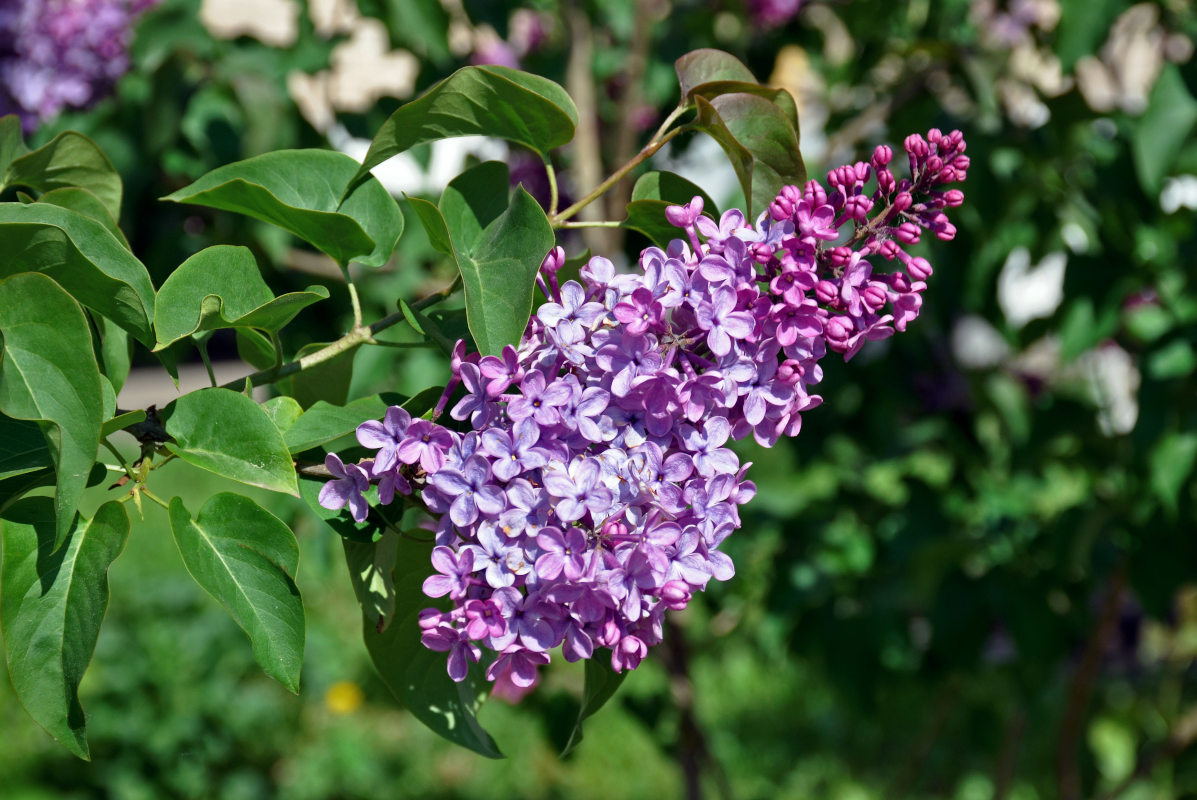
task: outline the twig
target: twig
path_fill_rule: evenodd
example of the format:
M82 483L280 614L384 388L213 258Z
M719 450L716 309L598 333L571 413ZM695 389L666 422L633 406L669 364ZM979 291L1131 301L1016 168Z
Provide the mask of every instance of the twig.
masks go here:
M1061 727L1057 756L1057 771L1058 793L1061 800L1079 800L1083 795L1077 757L1087 708L1091 698L1107 643L1117 627L1118 613L1126 583L1126 568L1123 562L1115 570L1110 580L1102 610L1073 678Z

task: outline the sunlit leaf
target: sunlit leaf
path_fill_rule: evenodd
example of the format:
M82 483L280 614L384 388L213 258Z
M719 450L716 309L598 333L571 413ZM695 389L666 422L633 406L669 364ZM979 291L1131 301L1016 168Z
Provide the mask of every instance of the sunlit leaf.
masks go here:
M43 146L11 161L3 173L2 186L21 186L31 188L40 194L64 187L80 187L92 193L115 220L119 218L123 190L119 174L98 146L83 134L73 131L65 131Z

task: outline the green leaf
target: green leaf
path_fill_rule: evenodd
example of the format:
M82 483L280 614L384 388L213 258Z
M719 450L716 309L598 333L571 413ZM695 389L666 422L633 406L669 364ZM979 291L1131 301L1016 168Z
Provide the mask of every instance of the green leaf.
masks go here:
M147 417L145 410L133 410L113 417L104 422L101 431L101 439L132 425L136 425L145 421Z
M1158 196L1163 183L1197 122L1197 101L1189 91L1177 65L1166 64L1153 88L1147 110L1136 123L1131 139L1131 144L1137 176L1144 191L1153 198Z
M369 171L389 158L417 145L442 139L470 135L486 135L516 142L542 154L571 141L578 122L578 112L572 100L562 87L548 79L500 66L472 66L462 68L392 114L374 138L354 181L364 177Z
M353 432L364 420L381 418L390 405L398 405L403 398L398 395L370 395L344 405L336 405L318 400L307 410L285 431L284 439L292 453L299 453L334 440Z
M131 369L132 347L128 332L106 317L97 315L96 321L100 334L99 359L103 373L111 383L115 392L119 393L125 382Z
M749 204L749 219L754 219L773 199L782 187L789 184L802 185L806 179L806 172L798 147L797 133L781 108L763 97L746 93L721 94L709 101L700 95L694 98L699 112L694 126L712 136L721 146L731 161Z
M62 187L42 194L38 201L68 209L99 222L128 250L132 250L116 219L93 192L81 187Z
M123 506L113 501L100 506L91 522L75 518L64 546L56 549L55 512L50 498L36 497L17 502L0 522L4 551L0 589L0 613L9 675L20 701L37 723L78 758L89 759L84 713L78 699L78 686L90 661L108 603L107 569L125 547L130 525Z
M224 388L209 388L184 395L173 403L165 425L167 433L175 439L165 446L184 461L222 476L250 485L298 496L294 466L281 434L262 407L244 395Z
M283 522L249 498L231 493L219 493L208 500L194 521L179 497L170 501L169 514L174 539L188 571L200 586L218 600L250 637L255 659L265 672L294 693L298 693L305 636L304 607L294 580L300 554L293 534Z
M164 349L179 340L199 332L225 328L251 328L276 332L288 324L304 308L330 295L323 286L311 286L304 292L289 293L276 298L261 276L252 252L246 247L219 245L206 248L187 259L168 277L159 290L155 312L156 350Z
M673 173L652 171L642 175L635 184L627 211L627 218L621 223L622 227L635 230L643 234L656 246L665 248L672 239L684 236L683 231L669 223L665 217L665 209L671 205L681 205L689 203L694 196L702 196L704 203L704 213L717 220L719 215L714 203L700 187Z
M436 205L422 198L406 197L426 231L431 246L437 251L447 255L452 255L452 244L446 224Z
M0 478L0 518L6 518L9 507L19 500L32 489L44 486L52 486L55 482L55 475L52 467L25 472L8 478Z
M294 397L305 410L320 400L337 405L343 405L347 400L352 374L356 349L350 349L330 359L279 382L280 389ZM326 347L328 343L314 342L302 347L294 356L297 361Z
M287 396L279 396L269 399L261 405L263 409L279 431L285 434L303 413L303 409L295 399Z
M389 259L404 228L404 218L394 200L376 179L359 180L357 162L345 154L330 151L310 149L271 152L212 170L192 184L163 198L168 201L192 203L243 214L276 225L313 245L344 265L353 261L368 266L382 266Z
M22 156L28 152L28 148L24 144L20 118L14 114L10 114L0 117L0 174L4 174L13 160Z
M756 80L750 69L731 54L715 49L703 48L689 52L675 61L675 69L679 82L683 101L690 101L695 90L702 85L724 81L734 81L755 84Z
M446 355L450 355L456 343L457 339L446 334L441 325L435 320L409 305L400 298L399 305L405 319L417 333L425 336L427 340L433 343Z
M393 621L396 609L396 598L393 572L401 536L391 530L382 533L377 542L366 544L344 540L344 550L352 586L361 605L364 618L375 621L375 631L383 633Z
M434 604L422 591L422 585L430 570L431 543L404 536L396 537L393 561L379 559L376 549L383 545L384 553L391 545L382 543L366 544L343 540L352 581L363 609L363 635L373 663L390 691L418 719L441 736L489 758L503 757L492 738L475 719L489 688L479 665L473 664L466 679L458 684L447 675L446 654L429 650L420 643L419 611ZM385 590L388 568L394 591L394 615L388 625L385 612L389 603ZM380 580L384 593L378 590Z
M11 477L53 466L53 457L39 425L35 422L16 419L0 414L0 479Z
M4 172L3 186L24 186L41 193L64 187L80 187L88 190L97 197L113 218L119 218L122 194L122 184L119 174L98 146L84 135L73 131L67 131L60 134L44 146L13 160Z
M49 446L55 465L57 477L56 505L58 516L57 536L60 542L67 534L98 450L104 405L100 375L93 354L90 328L78 303L51 279L38 273L23 273L0 281L0 411L9 417L38 422Z
M0 260L0 279L21 272L39 272L53 279L83 305L111 319L150 348L154 345L151 327L154 305L154 292L147 269L100 223L68 209L45 203L22 204L0 203L0 247L6 256Z
M576 748L583 738L583 722L598 711L615 693L627 676L627 672L617 673L611 668L609 660L601 657L596 653L594 657L585 661L585 679L583 696L577 719L568 741L560 756L565 757Z
M551 226L542 209L521 186L516 188L508 205L502 206L496 201L507 198L506 191L497 192L494 185L506 171L504 165L488 162L463 173L446 188L439 210L451 238L454 256L463 280L469 329L482 354L498 354L506 344L518 345L530 316L536 273L555 240Z
M274 345L271 340L256 331L246 328L237 328L236 333L236 347L238 356L255 368L260 370L275 366L277 353Z
M1171 433L1162 437L1153 449L1150 458L1151 465L1150 484L1153 491L1170 514L1175 515L1178 509L1180 493L1197 459L1197 433Z

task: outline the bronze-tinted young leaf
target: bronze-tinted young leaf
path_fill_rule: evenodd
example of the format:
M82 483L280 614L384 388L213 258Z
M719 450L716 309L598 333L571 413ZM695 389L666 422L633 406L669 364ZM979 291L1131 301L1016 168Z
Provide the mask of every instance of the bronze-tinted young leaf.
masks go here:
M782 110L769 100L753 94L735 93L720 95L709 101L700 95L694 99L699 112L695 126L711 135L721 146L731 161L749 204L749 219L754 219L773 199L782 187L789 184L802 185L806 179L805 167L799 152L796 132Z
M181 459L201 468L242 483L298 496L295 468L281 434L264 410L251 399L240 393L220 388L209 388L183 395L169 407L165 428L174 441L166 444L167 448Z
M246 215L278 226L315 246L342 264L354 262L369 266L382 266L389 258L404 228L404 218L393 198L376 179L357 176L358 163L342 153L309 149L276 151L217 168L190 185L163 198L170 201L203 205Z
M328 297L328 290L321 286L310 286L307 291L290 293L276 298L261 276L252 252L246 247L219 245L204 249L186 260L165 280L158 293L155 314L156 350L164 349L176 341L199 332L225 328L252 328L276 332L286 325L305 307Z
M38 422L54 460L57 477L56 505L58 516L58 541L64 539L74 518L79 500L98 450L104 411L103 387L92 349L91 330L77 302L51 279L38 273L24 273L0 280L0 412L11 418Z
M265 672L293 692L298 693L305 635L304 607L294 580L300 554L293 534L283 522L246 496L225 492L211 497L194 520L179 498L172 499L169 510L170 522L177 547L190 574L200 586L218 600L249 636L256 660Z
M388 563L378 558L377 549L382 546L388 559L390 544L344 541L351 578L363 609L363 634L369 654L384 683L406 708L432 730L447 739L489 758L503 758L490 735L481 727L476 716L489 690L480 665L472 665L466 679L458 684L447 675L446 654L429 650L420 643L419 611L435 604L422 592L422 585L429 572L432 543L406 535L396 537L393 560ZM393 617L386 615L391 600L379 590L379 578L385 592L394 592ZM386 588L385 573L391 569L391 586Z
M548 79L502 66L471 66L462 68L392 114L376 135L354 181L362 178L372 169L389 158L417 145L442 139L470 135L486 135L520 143L542 154L571 141L578 122L578 113L572 100L562 87Z
M0 522L0 537L5 545L0 576L0 615L9 674L19 700L35 721L72 753L83 759L89 759L84 713L78 698L78 686L90 661L108 603L107 570L126 545L130 524L123 506L113 501L102 505L90 522L74 516L64 545L56 548L55 511L51 499L37 496L14 503Z
M154 306L154 292L147 269L101 223L66 208L40 202L26 205L11 203L0 204L0 249L5 255L0 261L0 278L23 272L38 272L50 277L82 304L114 321L144 344L153 347L152 323Z
M704 48L689 52L675 61L675 69L679 82L683 101L691 101L694 90L701 85L719 81L735 81L755 84L757 82L751 71L735 57L728 53L716 49Z
M583 696L577 719L567 743L561 754L562 758L574 750L583 738L583 722L598 711L613 696L627 676L627 672L617 673L611 668L609 659L596 652L594 657L585 661L585 679Z
M718 219L719 215L715 204L701 188L680 176L671 173L654 171L642 175L635 184L627 211L627 217L620 225L643 234L655 245L664 249L672 239L685 237L684 231L669 223L665 216L667 206L688 204L696 195L703 198L705 215Z
M771 102L781 110L794 129L796 136L800 133L797 105L792 94L787 89L762 86L754 82L725 80L703 83L692 90L691 97L700 96L712 100L719 95L741 93L757 95Z
M87 137L75 131L65 131L43 146L11 161L3 173L2 186L21 186L31 188L40 194L64 187L83 187L97 197L113 218L119 219L122 194L122 184L119 174L99 147Z

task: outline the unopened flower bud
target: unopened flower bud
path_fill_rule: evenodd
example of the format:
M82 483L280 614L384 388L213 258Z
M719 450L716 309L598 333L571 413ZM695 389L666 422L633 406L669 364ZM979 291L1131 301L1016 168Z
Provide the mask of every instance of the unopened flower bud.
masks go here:
M841 315L831 317L825 325L825 335L830 342L841 345L847 341L853 333L854 329L853 323L849 317Z
M680 580L670 580L663 585L660 591L660 596L664 604L672 610L681 610L686 607L691 598L691 593L688 584Z
M921 230L918 226L910 222L903 222L895 231L895 235L898 240L905 244L913 244L919 242Z
M875 148L872 160L874 167L878 169L887 165L891 162L893 155L892 149L886 145L880 145Z
M827 280L820 280L815 287L815 291L816 297L820 303L827 304L833 304L838 297L839 291L835 284Z
M917 281L925 281L932 273L932 268L929 262L923 257L912 257L906 265L909 275Z
M885 290L879 285L875 283L871 283L860 293L862 302L871 310L875 311L882 307L888 299Z
M560 246L555 246L546 256L542 262L539 270L548 275L554 275L564 266L565 260L565 250Z
M913 204L913 196L907 191L903 191L896 194L893 204L894 210L900 212L908 210Z
M944 201L948 207L958 207L964 202L964 194L961 190L955 189L947 191L944 195Z
M702 196L696 195L689 204L678 206L667 206L665 210L666 219L673 225L680 228L687 228L693 225L695 221L702 213L704 202Z

